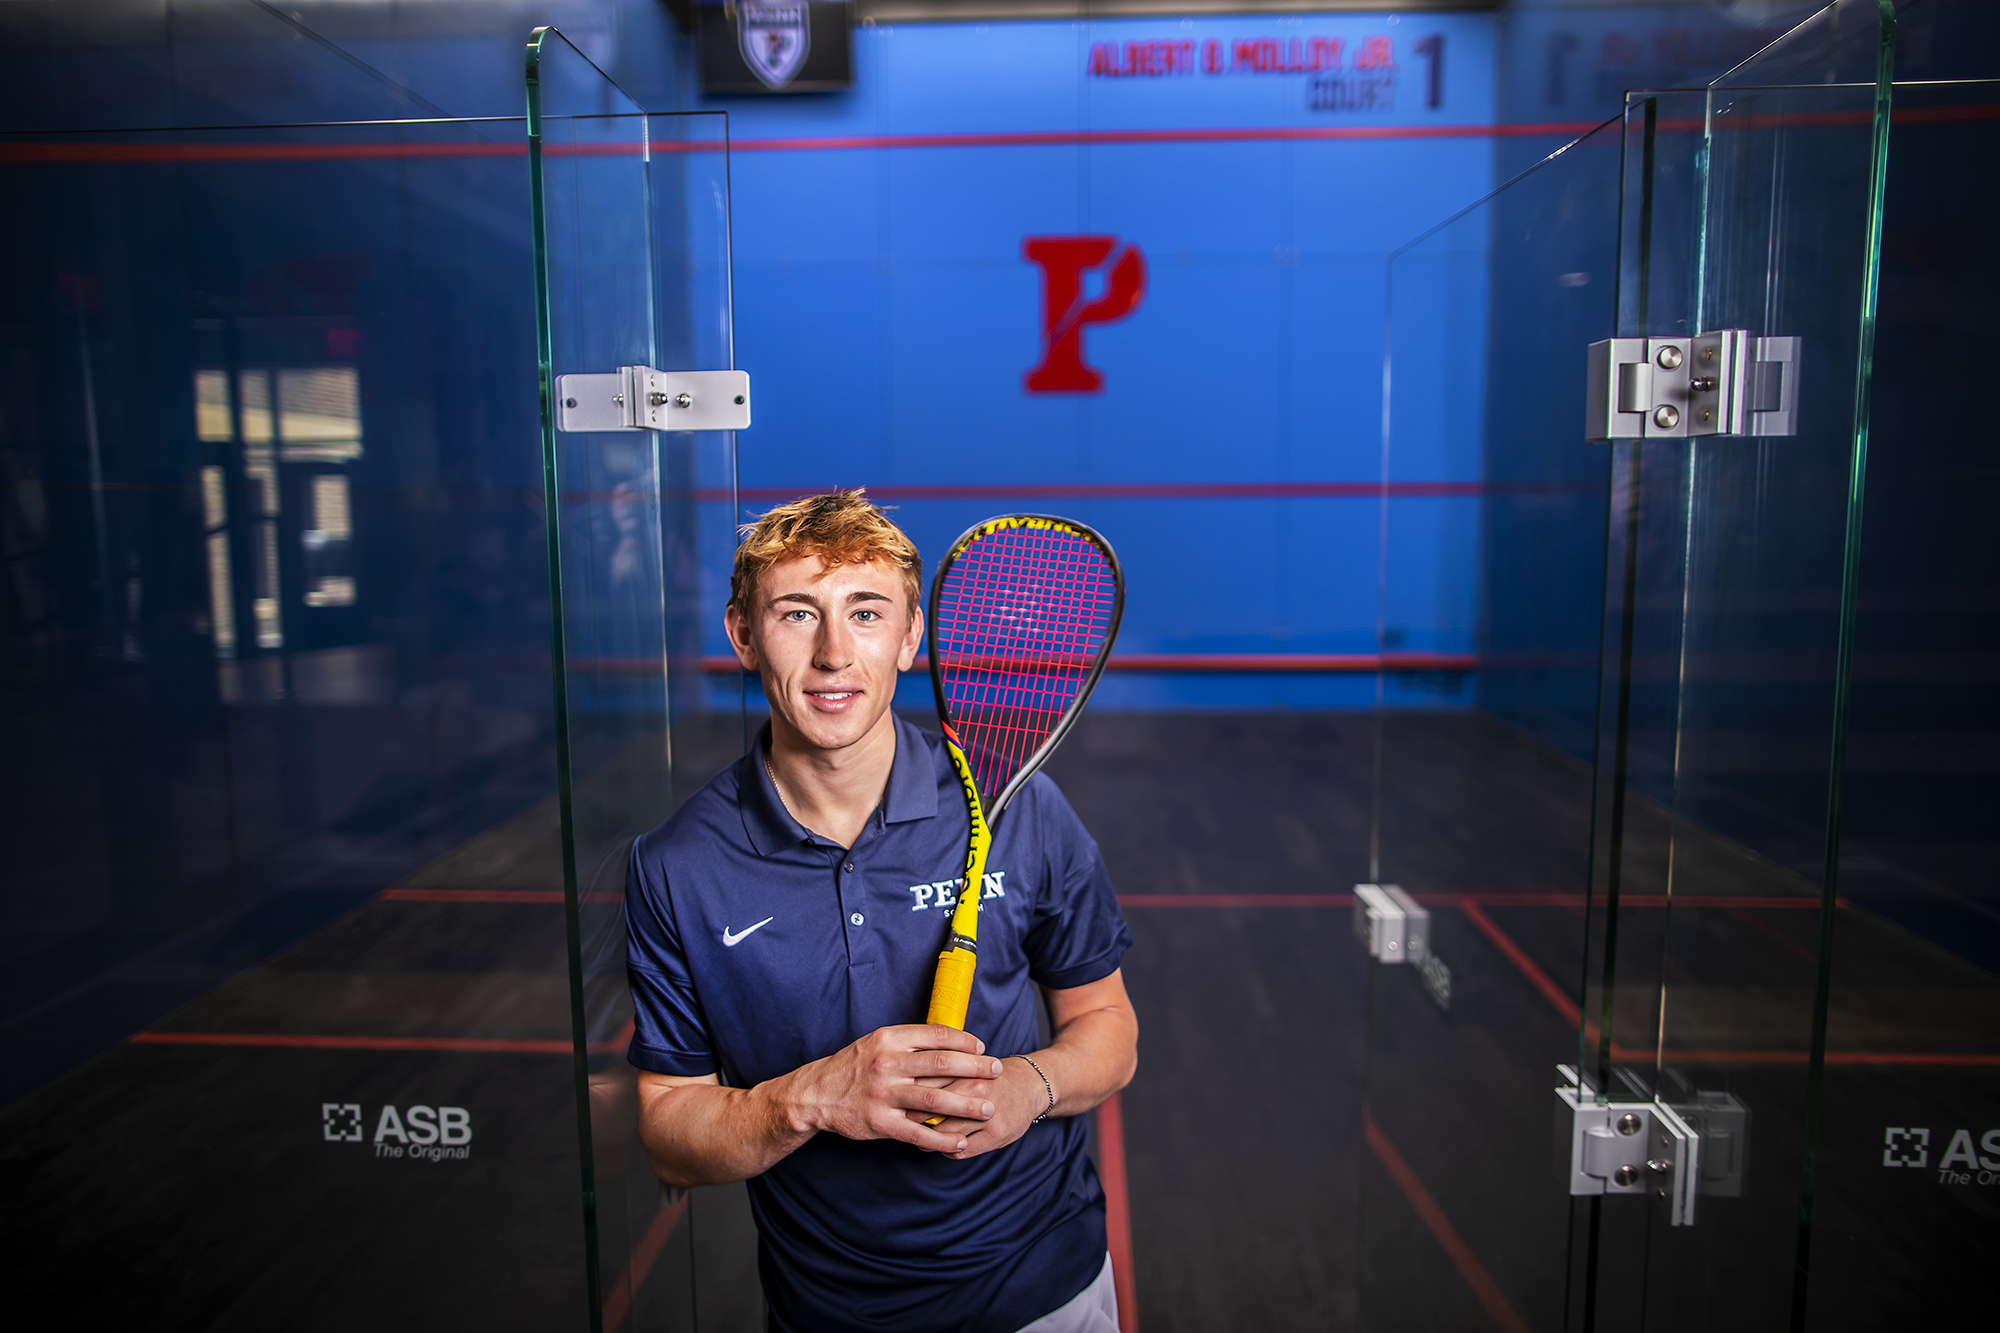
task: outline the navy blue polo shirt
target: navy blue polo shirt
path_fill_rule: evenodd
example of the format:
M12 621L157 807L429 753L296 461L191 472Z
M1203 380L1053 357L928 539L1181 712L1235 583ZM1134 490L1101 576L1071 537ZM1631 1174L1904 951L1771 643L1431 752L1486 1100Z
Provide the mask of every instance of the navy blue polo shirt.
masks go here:
M763 763L770 734L633 847L627 905L635 1032L628 1058L639 1068L682 1077L718 1073L724 1086L749 1087L831 1054L882 1026L922 1022L958 890L969 832L968 812L941 737L896 719L897 748L884 800L850 850L806 830L783 807ZM858 1142L822 1132L748 1185L760 1236L760 1269L773 1324L780 1329L1012 1332L1067 1302L1099 1274L1106 1248L1102 1192L1087 1153L1088 1122L1082 1117L1046 1120L1009 1147L961 1162L890 1140ZM966 1025L997 1058L1037 1049L1035 984L1065 990L1110 976L1131 941L1097 847L1053 782L1037 774L999 819L982 886L978 967Z

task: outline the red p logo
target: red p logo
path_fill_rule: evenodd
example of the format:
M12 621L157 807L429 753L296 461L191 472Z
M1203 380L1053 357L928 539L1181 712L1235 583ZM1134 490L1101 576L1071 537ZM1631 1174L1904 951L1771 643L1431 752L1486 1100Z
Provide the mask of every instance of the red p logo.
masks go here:
M1130 244L1119 250L1116 238L1105 236L1033 237L1023 240L1023 256L1041 267L1043 276L1042 361L1024 377L1029 393L1095 393L1103 388L1104 376L1083 361L1083 330L1086 325L1116 321L1138 308L1145 293L1146 269L1140 250ZM1084 300L1084 271L1108 266L1106 288L1099 298Z

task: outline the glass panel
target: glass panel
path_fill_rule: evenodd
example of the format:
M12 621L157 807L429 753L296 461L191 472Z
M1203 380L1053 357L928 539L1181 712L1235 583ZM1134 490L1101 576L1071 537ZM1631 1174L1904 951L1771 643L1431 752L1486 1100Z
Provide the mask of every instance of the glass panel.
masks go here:
M549 510L558 520L549 539L563 871L587 1122L583 1140L588 1241L595 1247L593 1292L604 1330L691 1327L697 1323L694 1236L703 1236L700 1327L759 1321L751 1236L743 1187L682 1193L659 1184L638 1141L634 1071L625 1058L633 1013L626 982L623 896L631 843L742 749L741 699L714 710L701 682L700 625L720 612L719 588L703 585L699 561L719 544L700 527L733 506L733 439L633 431L574 433L555 430L553 388L563 374L606 374L632 364L672 370L729 368L726 134L722 115L647 116L554 29L541 29L529 46L529 120L536 228L535 276L542 317L543 447Z
M6 914L0 1177L17 1298L77 1326L586 1328L570 1025L553 783L545 563L535 466L534 315L524 122L512 120L0 137L1 231L14 275L0 295L0 528L4 528Z
M1621 331L1659 336L1733 328L1803 340L1797 433L1770 438L1712 437L1625 444L1633 502L1622 559L1631 600L1608 588L1606 696L1630 680L1633 707L1603 724L1628 762L1601 782L1598 916L1606 971L1585 1006L1603 1025L1587 1056L1613 1087L1667 1103L1696 1130L1707 1157L1691 1226L1670 1226L1664 1202L1645 1215L1621 1199L1606 1199L1600 1245L1622 1259L1643 1245L1650 1256L1643 1283L1602 1278L1594 1314L1607 1324L1763 1328L1792 1318L1802 1165L1812 1153L1823 896L1834 894L1827 858L1830 776L1838 769L1848 590L1843 587L1852 479L1863 464L1854 406L1867 381L1861 340L1874 283L1876 98L1883 15L1873 2L1836 5L1702 94L1635 95L1628 122L1642 139L1644 166L1627 194L1632 323ZM1611 638L1629 624L1636 645L1613 676Z
M1621 142L1613 121L1390 257L1389 429L1385 448L1385 547L1376 876L1429 908L1430 945L1421 961L1370 963L1360 1288L1361 1321L1369 1328L1561 1327L1568 1207L1549 1166L1549 1107L1557 1063L1575 1060L1599 599L1606 466L1602 446L1583 441L1583 349L1613 329ZM1397 654L1469 654L1478 645L1477 667L1426 692L1413 668L1396 672ZM1440 602L1441 570L1479 560L1484 610Z
M2000 1276L1989 1257L2000 1165L2000 904L1995 885L1995 704L2000 692L1993 642L1999 559L1993 549L1996 490L1988 427L1973 399L1954 387L1976 381L1995 353L1989 301L1999 250L1991 173L1964 169L1995 156L1996 82L1920 83L1945 61L1991 51L1998 14L1989 6L1924 3L1900 14L1868 460L1841 823L1840 904L1833 921L1830 1008L1818 1131L1808 1314L1813 1324L1978 1326L2000 1302Z
M1870 355L1884 207L1908 239L1949 209L1928 183L1943 163L1976 160L1991 147L1972 127L1991 112L1992 85L1916 83L1894 89L1900 119L1889 132L1885 16L1876 4L1840 4L1712 89L1689 161L1706 164L1700 231L1676 262L1700 326L1803 336L1806 359L1798 434L1775 439L1699 441L1683 452L1685 539L1669 893L1658 981L1658 1076L1661 1093L1703 1131L1708 1162L1694 1228L1651 1227L1647 1316L1664 1325L1875 1324L1890 1321L1977 1322L1994 1290L1966 1227L1985 1168L1978 1144L1994 1093L1993 959L1980 951L1983 903L1931 872L1922 843L1978 845L1981 821L1953 805L1983 761L1977 667L1955 651L1963 596L1985 568L1956 547L1971 534L1934 489L1955 473L1976 488L1962 461L1922 457L1929 440L1953 435L1949 394L1926 393L1907 350L1871 383ZM1942 263L1940 293L1972 278L1977 245ZM1920 804L1929 839L1877 841ZM1978 29L1941 6L1930 22L1967 41Z

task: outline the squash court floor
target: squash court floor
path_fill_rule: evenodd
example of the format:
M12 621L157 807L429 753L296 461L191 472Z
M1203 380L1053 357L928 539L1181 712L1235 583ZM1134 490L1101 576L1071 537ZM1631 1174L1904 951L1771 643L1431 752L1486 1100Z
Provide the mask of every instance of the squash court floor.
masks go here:
M1408 1294L1370 1327L1559 1329L1563 1235L1521 1224L1523 1189L1547 1193L1552 1066L1574 1054L1589 770L1475 714L1408 714L1389 720L1381 808L1384 876L1432 901L1436 948L1451 966L1449 1009L1438 1008L1409 969L1370 969L1350 929L1350 887L1369 878L1375 721L1367 716L1098 714L1083 719L1050 768L1103 848L1136 941L1124 968L1142 1026L1140 1072L1095 1140L1136 1325L1151 1331L1354 1328L1360 1285ZM64 1311L63 1327L177 1329L582 1328L582 1273L567 990L553 803L543 800L460 845L305 939L0 1113L1 1233L20 1306ZM761 1329L752 1231L740 1185L664 1200L615 1117L622 1063L594 1036L607 1118L596 1127L608 1329ZM1836 1001L1835 1039L1986 1051L1996 1026L1991 975L1871 913L1842 917L1875 982ZM1808 889L1793 871L1710 837L1705 864L1740 907L1711 927L1748 972L1789 984L1811 962L1813 912L1784 909ZM474 1135L465 1160L387 1161L347 1133L346 1108L422 1105L468 1108ZM680 773L711 772L734 756L741 732L733 717L682 734ZM1639 802L1630 833L1636 861L1664 858L1666 814ZM1758 1126L1775 1174L1753 1187L1783 1195L1783 1090ZM1997 1061L1967 1069L1949 1097L1991 1105ZM1763 1021L1774 1034L1796 1022L1777 983ZM586 908L585 932L616 926L616 902ZM1869 1200L1836 1199L1868 1241ZM1853 1111L1861 1137L1880 1134L1870 1102ZM1849 1101L1894 1097L1877 1078ZM1975 1228L1956 1244L1976 1272ZM1746 1247L1735 1263L1784 1262ZM1963 1002L1922 1008L1944 988ZM1364 1124L1364 1064L1375 1096Z

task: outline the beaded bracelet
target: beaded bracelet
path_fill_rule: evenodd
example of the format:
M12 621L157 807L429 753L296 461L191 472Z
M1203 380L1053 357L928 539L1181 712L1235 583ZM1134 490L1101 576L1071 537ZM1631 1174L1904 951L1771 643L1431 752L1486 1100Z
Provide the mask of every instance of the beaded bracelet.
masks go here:
M1052 1087L1046 1075L1032 1058L1022 1054L1018 1057L1029 1063L1041 1079L1044 1084L1048 1097L1048 1104L1044 1111L1033 1120L1030 1125L1042 1123L1054 1109L1056 1100Z

